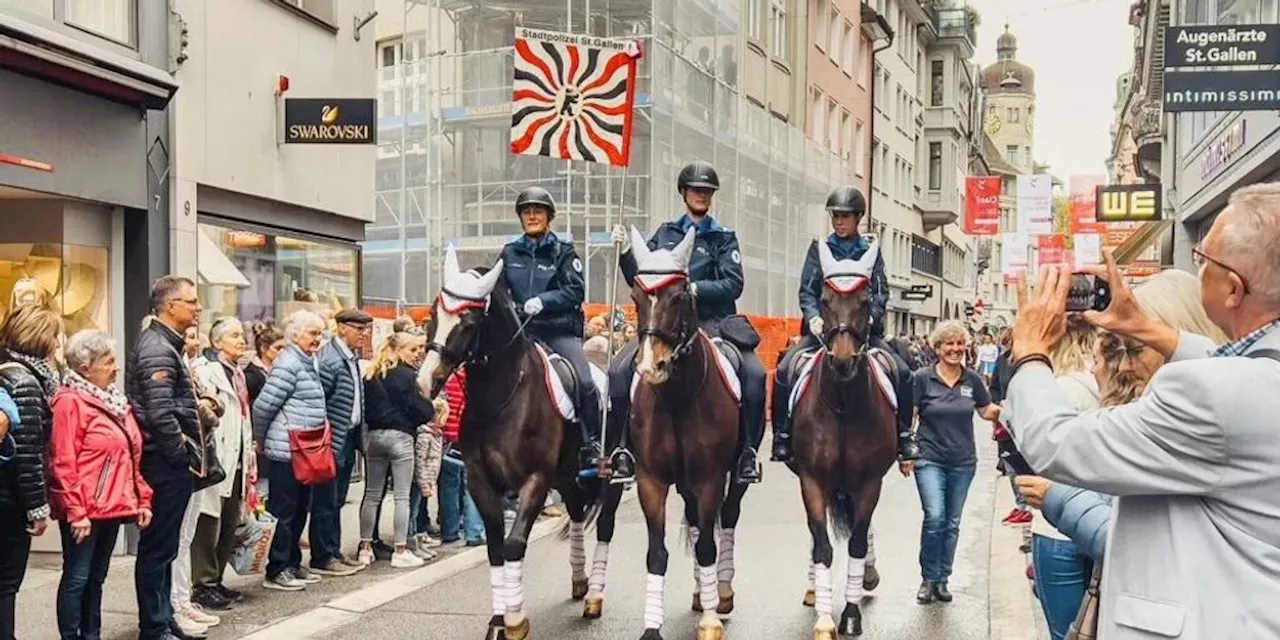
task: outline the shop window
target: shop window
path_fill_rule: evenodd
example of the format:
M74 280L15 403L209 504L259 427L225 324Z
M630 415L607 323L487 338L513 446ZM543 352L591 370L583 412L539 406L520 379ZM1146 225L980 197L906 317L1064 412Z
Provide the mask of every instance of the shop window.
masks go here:
M942 166L942 146L940 142L929 142L928 188L932 190L937 190L941 189Z
M930 102L931 106L941 106L943 103L945 83L944 82L944 64L942 60L932 60L930 72L931 89Z
M321 243L297 238L264 234L256 231L233 229L203 223L199 225L198 287L204 310L201 327L207 328L216 316L235 316L246 322L274 319L279 322L296 310L310 309L327 318L338 310L358 306L359 254L353 246Z
M0 290L3 294L3 306L6 312L16 304L34 300L48 305L63 316L67 336L81 330L92 328L110 331L111 303L109 279L109 252L108 248L50 242L46 243L0 243Z
M310 17L330 25L335 25L335 0L275 0L279 3L293 8ZM86 2L92 2L97 0L83 0Z
M12 8L30 16L63 23L80 31L103 37L121 44L132 46L136 44L136 21L137 11L136 0L0 0L0 8Z

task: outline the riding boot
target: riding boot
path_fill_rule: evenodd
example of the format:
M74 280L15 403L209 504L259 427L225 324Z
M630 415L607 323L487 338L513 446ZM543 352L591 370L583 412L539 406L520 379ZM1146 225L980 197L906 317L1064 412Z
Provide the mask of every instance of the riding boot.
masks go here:
M773 397L771 422L773 435L772 461L789 462L793 456L789 401L791 393L790 385L785 381L781 371L775 374L772 397Z
M761 476L757 456L757 448L763 439L764 423L764 380L756 380L744 375L743 390L740 414L741 451L735 469L735 481L740 484L761 482ZM752 389L751 381L761 382L757 391ZM748 365L744 362L744 371Z
M629 429L629 420L630 408L625 398L615 398L611 404L608 422L611 433L615 433L618 439L618 444L611 454L609 462L611 481L615 483L633 482L635 475L635 460L633 455L627 448Z
M603 457L601 439L601 411L598 394L594 387L590 387L581 393L579 421L582 429L582 442L579 453L581 469L586 470L597 469Z
M919 458L919 450L916 435L912 428L914 408L914 398L911 372L899 358L897 364L899 371L896 393L897 403L898 456L901 461L915 460Z

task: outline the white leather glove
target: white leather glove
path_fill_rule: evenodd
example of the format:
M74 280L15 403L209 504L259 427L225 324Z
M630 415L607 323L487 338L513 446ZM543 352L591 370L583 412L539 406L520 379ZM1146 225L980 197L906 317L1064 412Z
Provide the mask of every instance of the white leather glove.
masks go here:
M824 327L823 319L819 316L815 316L809 320L808 327L812 335L816 337L821 337L823 333Z
M540 298L535 296L526 301L523 306L523 310L525 314L532 317L537 315L544 309L544 303Z
M619 247L620 253L628 253L631 249L630 235L623 225L615 225L611 233L611 242Z

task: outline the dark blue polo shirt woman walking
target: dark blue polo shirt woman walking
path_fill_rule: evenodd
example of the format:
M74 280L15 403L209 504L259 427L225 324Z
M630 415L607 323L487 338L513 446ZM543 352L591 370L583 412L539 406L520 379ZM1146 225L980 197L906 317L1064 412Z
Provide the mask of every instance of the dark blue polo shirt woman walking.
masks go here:
M969 333L961 323L953 321L940 324L930 336L930 342L939 356L938 364L917 370L913 376L914 400L918 419L917 428L920 456L918 461L902 461L900 467L905 476L914 472L924 514L921 538L920 562L923 581L917 595L918 602L924 605L934 601L949 602L953 599L947 584L952 571L957 545L960 520L969 487L975 475L977 461L973 420L975 409L984 420L995 420L999 415L999 406L993 403L980 375L963 364L968 349Z

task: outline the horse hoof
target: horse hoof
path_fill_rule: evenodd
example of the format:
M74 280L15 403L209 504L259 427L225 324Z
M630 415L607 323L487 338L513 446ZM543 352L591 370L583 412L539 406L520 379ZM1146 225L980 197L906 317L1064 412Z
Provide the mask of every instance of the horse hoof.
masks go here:
M584 604L583 617L586 619L598 619L602 617L603 602L604 600L603 595L598 593L592 593L587 596Z
M712 618L703 618L698 624L696 640L723 640L724 624L717 618Z
M734 609L734 599L735 593L730 583L724 582L720 582L718 586L719 594L719 603L717 607L717 614L722 615L727 615L732 613Z
M811 607L815 607L816 601L816 593L814 589L810 588L806 592L802 602L803 606L813 608Z
M867 565L865 568L865 572L863 580L863 585L864 591L870 592L876 589L880 583L881 577L875 565Z
M505 640L527 640L530 630L530 622L528 618L525 618L517 625L513 627L508 625L505 629Z
M588 579L584 577L580 579L573 579L572 586L571 596L574 601L582 600L586 595L588 591Z
M842 636L858 636L862 635L862 617L859 606L854 604L848 604L842 614L839 627L839 634Z
M823 615L816 621L813 631L813 640L836 640L836 626L834 620L828 615Z
M659 630L650 628L652 629L646 629L640 639L641 640L664 640Z

